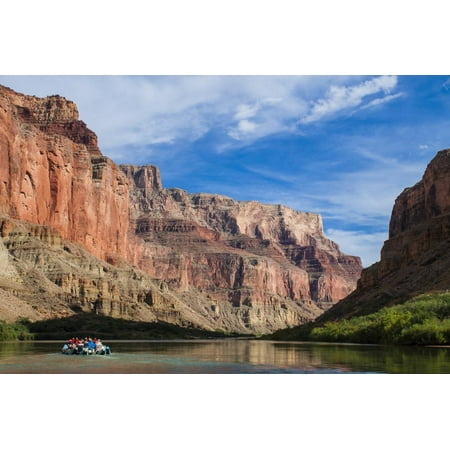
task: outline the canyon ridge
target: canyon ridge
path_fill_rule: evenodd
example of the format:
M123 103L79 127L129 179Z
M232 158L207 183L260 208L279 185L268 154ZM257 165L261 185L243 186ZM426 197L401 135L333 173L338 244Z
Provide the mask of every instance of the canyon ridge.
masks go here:
M23 95L0 85L0 298L0 319L10 321L25 317L32 321L66 317L83 312L147 322L162 321L182 326L241 333L267 333L309 322L350 294L355 288L362 269L360 258L343 254L337 245L324 235L321 217L317 214L295 211L285 206L263 204L253 201L237 201L225 196L205 193L190 194L180 189L163 188L158 168L154 166L118 165L101 153L97 143L97 136L80 120L76 104L57 95L44 98ZM409 215L405 213L404 218L392 226L394 233L408 221ZM361 283L368 283L367 274Z

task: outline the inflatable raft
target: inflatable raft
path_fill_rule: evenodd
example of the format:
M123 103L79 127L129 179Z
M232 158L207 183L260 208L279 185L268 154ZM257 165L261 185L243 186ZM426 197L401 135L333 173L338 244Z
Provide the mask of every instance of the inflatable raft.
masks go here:
M63 354L74 355L72 354L81 355L111 355L112 352L109 346L103 345L99 348L90 348L85 346L79 345L70 346L69 344L65 344L61 350Z

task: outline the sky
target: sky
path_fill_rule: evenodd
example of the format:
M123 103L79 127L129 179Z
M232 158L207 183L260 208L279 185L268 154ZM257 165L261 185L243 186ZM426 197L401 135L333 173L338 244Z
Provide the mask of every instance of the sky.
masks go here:
M238 200L255 200L265 203L286 205L296 210L320 213L323 219L325 234L337 243L345 253L361 256L364 267L376 262L387 234L393 202L403 189L419 181L428 163L439 150L450 147L450 81L448 76L399 76L391 75L337 76L206 76L51 76L0 76L0 83L26 94L41 96L58 94L76 102L82 120L98 135L100 150L117 163L152 164L159 167L164 187L179 187L191 193L206 192L226 195Z

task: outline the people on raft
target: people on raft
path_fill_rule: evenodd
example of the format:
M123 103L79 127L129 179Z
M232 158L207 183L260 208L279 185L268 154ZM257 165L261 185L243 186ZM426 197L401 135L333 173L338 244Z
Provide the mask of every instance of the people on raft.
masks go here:
M81 339L77 337L72 337L63 347L62 352L69 354L110 354L111 352L109 346L105 346L100 339L88 337Z

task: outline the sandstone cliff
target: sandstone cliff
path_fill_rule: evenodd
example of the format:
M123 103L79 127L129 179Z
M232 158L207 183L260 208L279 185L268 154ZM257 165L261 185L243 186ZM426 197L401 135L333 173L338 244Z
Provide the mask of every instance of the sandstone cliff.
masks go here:
M119 255L125 258L127 245L129 200L126 179L121 170L109 159L103 156L97 146L97 137L78 118L78 112L75 104L58 96L39 98L22 95L0 86L0 156L2 163L0 167L0 213L37 224L53 226L64 238L81 244L93 254L103 259L114 258Z
M131 219L137 234L143 241L131 252L135 258L133 262L155 277L167 280L172 288L183 291L192 286L207 292L210 297L222 301L228 300L237 306L244 304L258 305L268 303L282 305L284 297L308 305L314 304L322 308L327 308L353 290L361 269L359 258L343 255L337 245L324 236L321 218L316 214L297 212L282 205L266 205L255 202L239 202L227 197L213 194L190 194L178 189L163 189L158 170L154 166L138 167L126 165L122 167L128 178L131 188Z
M336 318L375 311L384 306L400 302L417 294L432 291L449 290L450 284L450 149L440 151L428 165L421 181L401 193L396 200L392 212L389 229L389 238L382 248L380 261L363 271L356 291L325 314L322 319Z
M53 228L16 220L0 215L0 317L4 320L14 320L21 317L37 320L69 316L81 312L92 312L113 317L142 321L164 321L183 326L197 327L211 330L215 329L215 323L208 315L185 304L169 292L165 283L157 282L137 268L123 262L118 266L111 265L97 258L75 243L66 240Z
M361 270L360 258L342 254L337 245L324 236L320 215L294 211L281 205L265 205L255 202L239 202L223 196L210 194L189 194L179 189L164 189L156 166L118 166L100 153L96 137L79 118L75 104L59 96L53 96L42 99L23 95L0 86L0 156L4 163L0 167L0 212L5 221L21 229L31 228L25 234L33 236L35 253L22 250L23 238L17 245L12 237L22 233L4 233L2 245L5 285L15 280L19 269L25 263L29 274L36 270L45 281L43 290L56 302L53 308L49 299L45 311L32 315L27 305L31 305L35 313L39 310L37 284L21 296L13 289L5 289L4 299L13 296L24 307L15 316L39 317L54 314L72 314L77 302L99 313L143 320L166 320L173 323L243 332L265 332L309 321L353 290ZM89 268L64 248L80 245L91 254ZM50 236L58 242L58 270L54 273L47 268L54 266L55 253L46 247L51 244L45 236ZM116 282L92 278L92 273L104 273L105 262L112 264L107 270ZM144 274L146 287L137 287L128 278L137 272ZM166 298L156 313L154 301L144 299Z

